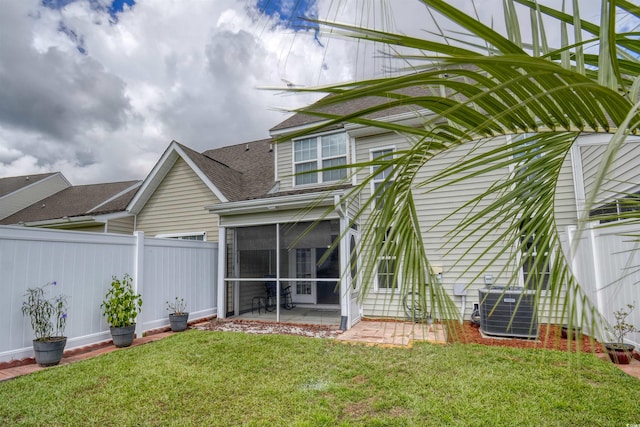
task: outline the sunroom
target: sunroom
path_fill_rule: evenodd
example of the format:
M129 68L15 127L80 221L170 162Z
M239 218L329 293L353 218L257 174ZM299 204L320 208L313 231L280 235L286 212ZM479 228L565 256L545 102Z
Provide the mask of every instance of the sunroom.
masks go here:
M219 215L219 242L218 277L220 284L218 291L218 314L219 318L234 317L292 323L315 323L337 325L345 330L360 320L361 312L358 302L357 266L355 257L349 256L357 244L357 230L348 221L346 203L343 202L344 190L319 193L306 193L227 203L208 207L211 212Z

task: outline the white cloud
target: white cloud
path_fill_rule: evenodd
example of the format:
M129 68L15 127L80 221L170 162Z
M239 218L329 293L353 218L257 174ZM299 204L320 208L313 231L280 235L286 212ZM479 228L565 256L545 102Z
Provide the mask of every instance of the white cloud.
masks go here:
M382 70L387 64L377 56L374 48L323 36L319 45L312 33L296 33L256 11L249 0L186 1L182 0L144 0L126 9L114 19L105 11L93 9L89 0L76 0L59 11L44 7L39 0L4 1L0 24L0 177L60 170L73 184L144 178L171 140L175 139L199 151L211 148L267 137L268 130L287 117L273 107L292 108L313 101L314 97L282 94L257 88L262 87L284 86L283 80L306 86L346 81L371 75L371 70ZM342 22L368 24L421 36L436 29L419 1L413 0L396 0L385 2L319 0L318 16ZM485 0L492 3L480 11L486 21L501 5L501 0ZM393 8L393 13L381 13L379 3ZM380 15L394 18L384 22L374 22ZM371 3L378 5L376 10L364 6Z

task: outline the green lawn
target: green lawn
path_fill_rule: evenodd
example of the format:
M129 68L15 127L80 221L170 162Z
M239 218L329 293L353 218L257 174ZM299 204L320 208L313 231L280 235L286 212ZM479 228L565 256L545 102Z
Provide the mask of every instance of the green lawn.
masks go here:
M150 344L111 353L85 361L45 370L0 384L0 425L265 425L452 425L621 426L640 422L640 380L626 375L613 365L588 354L573 354L541 350L522 350L472 345L444 346L421 344L410 350L349 345L325 339L191 330Z

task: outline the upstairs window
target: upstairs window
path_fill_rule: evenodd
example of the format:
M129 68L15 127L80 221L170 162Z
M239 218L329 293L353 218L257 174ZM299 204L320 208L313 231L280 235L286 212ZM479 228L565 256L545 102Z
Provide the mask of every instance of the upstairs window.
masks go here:
M293 141L294 147L294 162L295 186L340 181L347 177L347 169L324 170L320 171L322 169L342 166L347 163L347 137L345 133L330 134L301 139Z

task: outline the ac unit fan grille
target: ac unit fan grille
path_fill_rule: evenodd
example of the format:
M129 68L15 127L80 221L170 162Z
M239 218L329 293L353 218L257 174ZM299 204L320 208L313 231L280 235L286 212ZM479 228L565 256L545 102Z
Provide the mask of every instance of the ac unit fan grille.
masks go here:
M488 335L529 338L537 338L538 332L537 311L535 305L535 292L521 288L487 287L479 290L480 306L480 327L482 332Z

